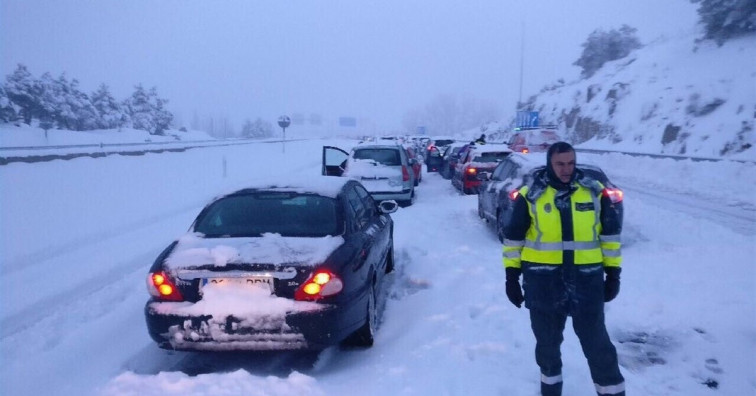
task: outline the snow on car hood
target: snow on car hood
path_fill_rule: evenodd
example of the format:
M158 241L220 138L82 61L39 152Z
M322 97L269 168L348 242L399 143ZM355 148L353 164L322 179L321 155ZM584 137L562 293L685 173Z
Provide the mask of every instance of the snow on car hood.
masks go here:
M189 233L180 238L176 246L165 262L167 267L171 269L189 268L208 264L220 267L230 263L300 264L305 265L314 265L322 262L335 250L345 242L341 236L328 236L316 238L308 237L284 237L279 234L266 233L261 237L227 238L204 238L202 234L196 233Z

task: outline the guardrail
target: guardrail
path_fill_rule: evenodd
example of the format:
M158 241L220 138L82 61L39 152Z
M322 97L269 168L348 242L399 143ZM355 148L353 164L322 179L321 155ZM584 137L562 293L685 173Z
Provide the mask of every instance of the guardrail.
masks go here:
M113 155L140 156L148 153L181 152L189 149L260 143L280 143L282 140L269 140L265 141L244 139L231 141L225 140L209 140L182 142L181 141L169 142L122 143L104 144L59 145L51 146L28 146L0 147L0 151L34 151L38 150L85 149L97 148L102 151L89 151L45 154L39 155L18 155L8 156L0 155L0 166L16 162L32 163L50 161L58 159L65 160L84 157L98 158ZM112 148L155 146L156 145L172 145L177 147L153 148L144 148L135 150L111 149ZM299 139L286 140L294 141Z
M640 153L629 152L614 150L607 150L593 149L579 148L575 147L576 152L581 152L599 154L616 153L639 157L646 157L663 159L684 160L691 160L697 162L713 162L728 161L744 163L751 163L756 164L756 161L742 160L738 159L720 158L695 157L691 156L670 155L664 154Z
M26 146L0 147L0 166L16 162L32 163L50 161L58 159L65 160L83 157L90 157L95 158L116 155L138 156L149 153L182 152L189 149L260 143L279 143L283 140L259 140L241 139L239 140L205 140L184 142L180 141L158 142L147 142L100 144L65 145L43 146ZM698 162L710 162L729 161L756 164L756 161L724 158L713 158L660 154L628 152L624 151L581 148L575 147L576 152L581 152L598 154L617 153L633 156L681 160L690 160ZM2 151L24 151L74 149L86 149L97 148L101 150L96 152L84 151L83 152L37 155L25 155L3 156ZM157 145L172 145L177 147L132 150L109 150L109 148L140 147ZM287 141L297 141L305 139L292 139Z

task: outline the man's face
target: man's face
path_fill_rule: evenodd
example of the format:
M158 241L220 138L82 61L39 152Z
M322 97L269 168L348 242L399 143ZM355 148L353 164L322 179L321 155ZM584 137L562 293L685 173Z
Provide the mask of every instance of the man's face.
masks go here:
M570 151L568 152L551 154L551 166L558 179L564 183L569 183L575 168L575 151Z

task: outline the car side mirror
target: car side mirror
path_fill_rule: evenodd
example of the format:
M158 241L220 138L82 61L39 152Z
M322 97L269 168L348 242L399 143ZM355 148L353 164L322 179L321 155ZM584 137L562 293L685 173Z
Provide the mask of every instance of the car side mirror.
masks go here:
M381 201L378 206L379 211L384 214L388 214L396 212L398 208L398 203L394 200L384 200L386 201Z

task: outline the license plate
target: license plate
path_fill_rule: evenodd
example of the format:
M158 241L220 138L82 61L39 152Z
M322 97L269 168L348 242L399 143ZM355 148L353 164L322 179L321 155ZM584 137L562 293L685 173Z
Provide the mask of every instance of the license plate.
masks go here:
M233 287L231 286L262 288L266 289L273 293L274 289L273 277L240 277L238 278L203 278L202 280L201 287L206 287L211 284L214 287Z

